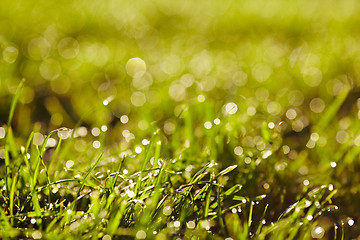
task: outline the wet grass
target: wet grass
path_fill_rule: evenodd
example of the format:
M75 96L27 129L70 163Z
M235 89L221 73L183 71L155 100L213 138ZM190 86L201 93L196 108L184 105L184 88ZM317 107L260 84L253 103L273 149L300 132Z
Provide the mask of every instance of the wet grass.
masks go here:
M349 220L337 220L339 208L331 200L337 192L333 184L321 185L310 183L312 176L308 176L303 182L299 182L296 172L303 164L297 162L305 160L300 156L293 160L292 166L288 163L278 163L284 154L284 147L280 149L278 129L265 124L260 128L265 147L261 151L253 147L232 147L240 141L232 136L239 120L230 115L202 128L203 136L190 144L188 139L194 139L192 126L180 123L193 115L196 107L189 106L178 121L176 129L171 140L165 138L164 134L159 131L153 133L150 139L142 142L143 146L138 145L133 152L128 150L119 154L108 150L86 151L82 154L74 154L72 149L79 136L74 136L75 131L63 128L52 131L43 139L43 143L37 145L32 144L35 133L31 133L25 147L16 145L11 127L6 127L5 142L5 171L1 195L2 207L1 216L2 238L24 237L60 239L69 238L154 238L158 239L177 238L216 238L221 239L228 237L235 239L292 239L325 236L342 239L345 224L353 225ZM51 159L45 163L46 147L52 134L61 132L56 149L52 152ZM162 157L172 151L171 141L178 143L177 158ZM24 84L20 84L13 101L11 112L14 108ZM132 172L125 168L132 162L139 166ZM62 141L63 131L68 131L67 139ZM334 106L329 108L330 113L338 104L338 100L334 100ZM207 110L205 105L197 110ZM328 119L329 114L324 114L324 118ZM8 126L11 126L11 113ZM293 205L286 205L293 200Z
M360 125L359 61L360 45L357 40L360 35L358 27L360 5L355 1L322 1L316 3L301 1L202 1L195 3L138 0L131 2L108 1L51 3L44 1L19 5L13 2L0 2L0 25L3 29L0 38L0 223L0 238L5 239L310 239L354 239L360 235L359 183Z

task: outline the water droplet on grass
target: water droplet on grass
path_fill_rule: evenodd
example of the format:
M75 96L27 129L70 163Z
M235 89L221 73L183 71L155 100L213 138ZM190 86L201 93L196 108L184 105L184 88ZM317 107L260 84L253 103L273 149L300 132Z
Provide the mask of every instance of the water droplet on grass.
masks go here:
M92 144L95 149L96 149L100 148L101 144L99 140L98 142L97 140L92 143L94 144Z
M325 232L325 231L321 226L317 226L313 228L311 232L312 239L313 238L322 238L324 236Z
M273 122L269 122L268 125L269 128L272 129L276 126L275 125Z
M122 115L120 118L121 123L126 124L129 120L128 116L126 115Z
M42 237L42 233L38 230L37 230L32 233L32 237L35 239L41 239Z
M266 150L262 152L262 158L265 159L269 157L271 154L272 156L272 151L270 150Z
M68 168L72 168L70 167L74 166L74 162L71 160L68 160L66 163L66 167Z
M4 138L5 136L5 132L6 132L4 128L2 127L0 127L0 139Z
M208 121L204 123L204 127L207 129L210 129L212 127L212 123L209 121Z
M140 146L136 146L138 147L135 147L135 151L138 155L139 154L142 152L142 148Z
M41 145L44 141L45 138L44 135L40 134L42 133L37 132L35 134L34 132L33 143L35 145Z
M109 128L105 125L102 125L101 127L101 131L106 132L108 129Z
M172 212L172 210L170 206L165 206L163 209L163 213L165 216L169 216Z
M246 164L250 164L251 162L251 158L250 157L246 157L244 160L244 161Z
M102 240L112 240L112 237L111 236L106 234L106 235L103 236Z
M96 127L95 127L91 130L91 134L96 137L97 136L101 135L100 134L100 129Z
M149 144L151 142L147 139L143 139L142 142L143 145L145 146Z
M180 227L181 224L180 221L175 221L174 223L174 227L176 227L176 228Z
M239 146L237 146L234 148L234 152L237 156L241 156L243 152L243 148Z
M187 226L189 229L193 229L197 226L196 225L194 221L191 221L187 222Z
M57 142L56 139L52 138L49 138L47 142L46 143L46 147L54 147L55 146Z
M86 127L82 126L80 127L76 129L75 128L74 137L85 137L87 135L88 131Z
M130 190L126 190L125 192L127 196L128 194L128 197L132 198L132 197L136 196L135 195L134 191Z
M146 237L147 236L145 231L141 230L136 233L136 238L141 239L145 239Z

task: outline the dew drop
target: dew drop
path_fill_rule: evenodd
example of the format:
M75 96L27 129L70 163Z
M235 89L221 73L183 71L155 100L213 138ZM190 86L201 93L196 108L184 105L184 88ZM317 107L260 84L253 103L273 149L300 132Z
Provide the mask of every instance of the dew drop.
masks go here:
M204 127L207 129L210 129L212 127L212 123L209 121L208 121L204 123Z
M147 236L145 231L141 230L136 233L136 238L141 239L146 239L146 235Z
M325 231L322 227L318 226L317 226L313 228L311 232L312 239L313 238L322 238L324 236L325 232Z
M100 141L97 140L92 143L94 144L92 144L95 149L96 149L100 148L101 144Z
M138 155L139 154L142 152L142 148L140 146L136 146L138 147L135 147L135 151Z
M191 221L187 222L187 226L189 229L193 229L197 226L196 225L194 221Z
M109 128L105 125L102 125L101 127L101 131L106 132L108 129Z
M91 134L94 136L99 136L100 134L100 129L96 127L91 130Z
M308 186L310 182L308 181L310 180L305 179L303 182L304 185L307 186Z
M4 138L5 136L5 132L6 132L4 128L2 127L0 127L0 139Z
M215 125L219 125L220 124L220 120L221 119L218 118L214 119L214 123Z
M174 227L176 227L176 228L180 227L181 224L180 221L175 221L174 223Z
M70 167L74 166L74 162L71 160L68 160L66 163L66 167L68 168L72 168Z
M120 118L121 123L126 124L129 120L128 116L126 115L122 115Z
M241 156L243 152L243 148L239 146L237 146L234 148L234 152L237 156Z

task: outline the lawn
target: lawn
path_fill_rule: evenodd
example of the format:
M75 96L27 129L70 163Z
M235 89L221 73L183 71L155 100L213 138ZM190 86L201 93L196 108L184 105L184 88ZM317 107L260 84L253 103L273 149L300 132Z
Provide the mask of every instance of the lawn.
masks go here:
M353 0L321 0L317 1L257 0L191 1L141 0L13 1L0 0L0 238L7 239L234 239L358 239L360 235L360 129L360 2Z

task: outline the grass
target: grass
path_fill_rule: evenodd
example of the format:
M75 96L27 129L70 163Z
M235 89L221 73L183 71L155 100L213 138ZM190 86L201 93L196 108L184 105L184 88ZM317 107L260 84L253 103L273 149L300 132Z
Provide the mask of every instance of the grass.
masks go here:
M0 238L7 239L310 239L356 239L360 234L358 225L360 214L358 204L360 187L358 179L360 135L359 128L359 76L358 11L360 7L356 1L320 1L316 3L304 1L202 1L190 3L163 0L122 2L106 0L53 3L46 1L29 2L19 5L15 2L0 2L0 53L0 219Z
M309 238L312 230L320 223L316 220L338 209L332 202L332 198L336 192L332 185L323 185L310 191L304 186L298 186L299 192L294 200L298 200L277 217L282 207L273 203L264 190L249 189L260 181L259 168L274 171L270 160L278 157L264 156L264 152L252 153L262 155L264 159L258 163L247 164L236 161L233 156L221 160L210 159L214 147L222 154L228 153L224 149L228 144L213 138L223 130L215 125L204 139L205 154L200 151L200 146L194 147L187 146L182 152L178 159L162 159L162 133L155 132L141 153L128 155L121 158L115 157L111 152L97 156L92 153L87 167L77 169L68 165L60 167L57 171L49 172L54 161L61 161L56 157L67 147L59 147L62 141L60 136L58 146L52 156L53 160L46 164L44 160L45 149L52 133L63 129L51 131L40 146L31 144L33 132L28 140L25 148L13 157L9 149L20 150L12 138L11 129L7 127L5 155L14 163L7 165L2 194L2 238L24 237L62 239L67 238L107 238L111 237L146 238L219 238L230 237L234 239L264 238L277 239ZM139 160L140 170L130 173L123 168L124 162ZM262 127L262 134L266 136L267 141L274 141L269 129ZM221 125L236 124L236 120L230 117L223 119ZM22 83L14 97L12 111L21 92ZM193 165L187 165L187 161L197 157L205 160L193 160ZM193 132L186 130L192 125L184 125L180 132ZM334 223L334 231L339 227L343 231L341 223ZM229 162L235 161L236 165L227 166ZM340 233L332 235L341 239ZM272 149L273 155L280 151ZM194 148L199 152L194 155ZM285 193L277 197L283 198ZM266 193L257 196L259 192Z

